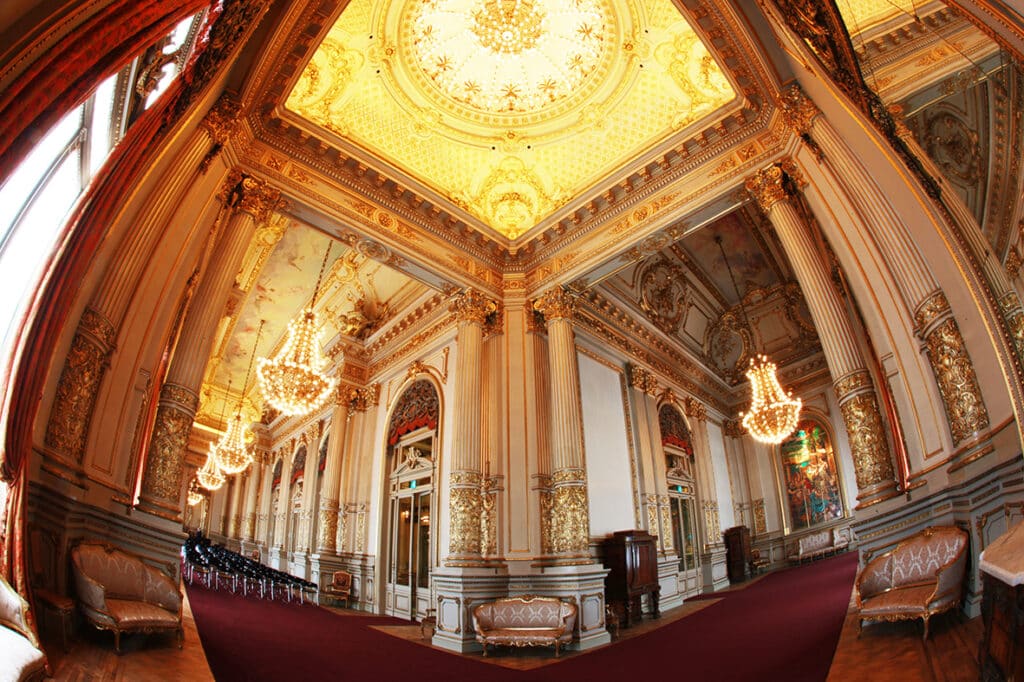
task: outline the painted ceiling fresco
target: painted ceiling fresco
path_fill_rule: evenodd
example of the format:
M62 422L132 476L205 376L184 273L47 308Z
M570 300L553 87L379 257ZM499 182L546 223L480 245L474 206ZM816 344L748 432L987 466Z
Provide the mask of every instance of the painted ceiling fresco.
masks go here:
M680 132L736 100L735 92L720 67L671 0L636 3L619 0L580 0L571 4L544 0L516 4L516 16L509 18L496 0L352 0L304 69L286 101L288 110L335 135L337 140L379 158L447 200L508 240L516 239L626 162L635 163Z

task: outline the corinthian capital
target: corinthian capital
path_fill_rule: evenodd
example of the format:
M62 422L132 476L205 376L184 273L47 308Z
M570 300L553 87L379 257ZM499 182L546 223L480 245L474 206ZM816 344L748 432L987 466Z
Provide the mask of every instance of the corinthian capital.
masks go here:
M785 173L780 165L774 164L757 172L746 180L745 187L758 204L762 211L768 213L775 203L788 199L790 195L784 183Z
M801 136L810 132L815 118L821 113L819 109L798 85L793 85L780 95L778 102L783 118L787 126Z
M576 306L576 299L560 287L555 287L542 294L534 303L534 309L544 315L546 321L551 321L557 319L571 319Z
M250 214L258 224L264 223L269 219L271 212L277 208L281 201L280 191L268 183L257 178L233 171L229 176L220 194L220 198L228 205L239 211Z
M459 322L473 322L481 325L485 324L489 316L496 311L497 305L494 301L486 297L478 291L473 289L466 289L455 296L450 306L450 311L454 313Z
M237 99L225 94L220 97L201 122L202 127L206 129L210 136L216 143L221 145L225 144L237 126L241 109L241 104Z

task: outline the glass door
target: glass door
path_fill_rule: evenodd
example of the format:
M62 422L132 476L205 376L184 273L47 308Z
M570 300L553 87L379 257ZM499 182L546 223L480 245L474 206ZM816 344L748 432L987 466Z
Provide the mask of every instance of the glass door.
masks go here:
M697 594L700 586L699 565L699 554L696 550L698 543L695 528L695 502L692 497L670 496L670 503L673 537L680 558L679 569L679 582L681 590L685 597Z

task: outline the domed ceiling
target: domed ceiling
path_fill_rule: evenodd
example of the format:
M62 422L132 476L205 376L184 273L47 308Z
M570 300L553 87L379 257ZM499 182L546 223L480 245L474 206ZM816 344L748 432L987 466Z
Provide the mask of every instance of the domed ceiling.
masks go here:
M734 88L671 0L637 3L620 0L390 0L352 0L315 52L287 98L286 108L326 131L341 145L353 145L436 193L510 241L521 238L553 212L626 165L640 166L667 140L736 99Z

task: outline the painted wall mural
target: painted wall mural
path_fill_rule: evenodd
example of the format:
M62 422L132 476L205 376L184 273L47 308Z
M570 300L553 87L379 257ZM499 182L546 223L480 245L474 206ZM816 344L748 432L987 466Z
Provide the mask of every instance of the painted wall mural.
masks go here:
M788 507L793 530L798 530L842 518L843 507L837 466L830 436L821 423L813 418L804 418L800 422L792 437L780 445L783 474L784 498Z

